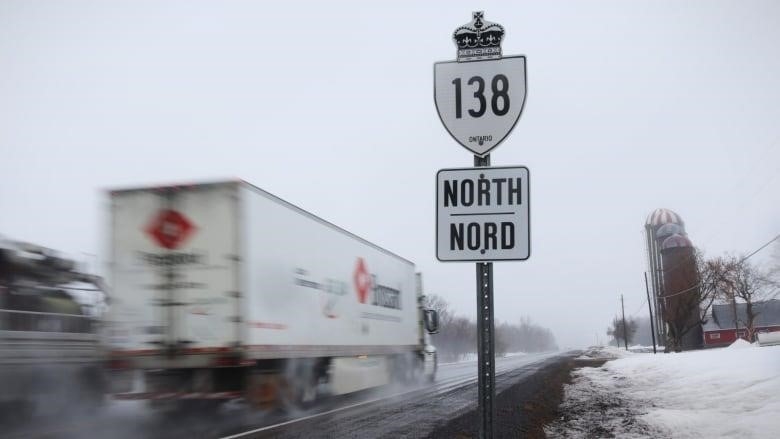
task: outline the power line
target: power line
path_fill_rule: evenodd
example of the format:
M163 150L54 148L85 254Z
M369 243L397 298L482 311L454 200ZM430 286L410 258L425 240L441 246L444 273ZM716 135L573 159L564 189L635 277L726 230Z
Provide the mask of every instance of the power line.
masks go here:
M765 187L777 177L777 172L774 173L770 173L770 177L756 190L748 197L741 197L739 202L738 207L743 206L749 200L755 198L756 194L765 189ZM780 144L780 138L777 138L772 141L768 142L767 146L761 154L762 157L775 149L776 145ZM764 247L780 237L779 235L760 248L746 257L746 259L764 248ZM673 270L687 261L691 257L695 256L697 252L694 252L691 256L680 262L670 270ZM711 237L718 233L717 229L709 233L707 237ZM737 183L741 184L747 180L743 178ZM662 272L667 270L661 268ZM657 275L652 272L653 277ZM647 226L645 229L645 234L647 231Z
M780 234L779 234L752 252L747 256L743 257L739 262L743 262L765 248L773 242L780 239ZM688 292L699 287L702 283L698 283L693 286L672 294L664 295L657 296L664 299L687 293Z
M630 314L630 317L633 317L641 311L644 306L647 302L647 299L645 299L642 303L637 309L637 310Z
M765 248L773 242L780 238L780 234L778 234L778 235L748 255L743 258L742 258L740 262L742 262L748 259L757 253Z

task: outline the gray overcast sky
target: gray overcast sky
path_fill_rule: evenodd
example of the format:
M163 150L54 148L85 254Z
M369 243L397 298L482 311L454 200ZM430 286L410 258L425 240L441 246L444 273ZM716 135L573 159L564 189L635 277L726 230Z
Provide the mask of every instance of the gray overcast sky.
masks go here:
M780 232L780 1L425 2L55 1L3 0L0 4L0 233L74 253L102 253L107 188L238 176L416 262L425 275L426 291L443 295L461 314L475 315L474 266L468 263L439 263L435 258L435 173L440 168L470 166L473 158L446 133L433 104L432 62L455 58L451 33L477 9L505 27L504 53L528 55L528 95L524 112L512 135L492 153L493 165L527 165L531 172L532 255L529 261L496 264L496 318L516 322L523 314L554 331L562 347L592 344L619 308L619 293L626 295L626 312L644 311L644 247L642 229L646 216L657 207L669 207L683 216L693 243L710 255L751 251Z

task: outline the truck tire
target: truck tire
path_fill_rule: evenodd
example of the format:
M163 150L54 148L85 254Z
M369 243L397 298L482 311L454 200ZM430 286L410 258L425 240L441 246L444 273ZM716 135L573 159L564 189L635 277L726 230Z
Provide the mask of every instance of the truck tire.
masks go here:
M285 372L284 381L284 390L282 393L282 401L285 407L289 409L308 409L314 406L318 398L318 385L320 376L318 359L298 359L289 361Z
M79 397L78 399L86 414L93 414L102 409L104 405L107 386L105 378L100 368L94 367L90 367L82 370L79 375Z
M393 363L393 381L403 385L416 385L422 382L424 367L423 359L416 354L411 352L395 356Z
M436 375L438 368L438 357L437 353L434 353L433 358L433 364L434 362L432 374L431 373L426 376L426 380L429 384L435 382Z

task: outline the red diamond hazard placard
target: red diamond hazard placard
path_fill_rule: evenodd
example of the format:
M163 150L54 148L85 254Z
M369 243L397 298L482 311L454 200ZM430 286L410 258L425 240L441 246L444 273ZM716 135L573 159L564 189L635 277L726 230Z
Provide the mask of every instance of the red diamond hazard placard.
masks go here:
M355 288L358 294L358 299L360 303L366 303L372 282L371 276L366 267L363 258L358 258L353 276Z
M179 247L191 236L195 229L194 224L186 217L178 211L165 209L158 212L146 228L146 232L156 244L167 249L175 249Z

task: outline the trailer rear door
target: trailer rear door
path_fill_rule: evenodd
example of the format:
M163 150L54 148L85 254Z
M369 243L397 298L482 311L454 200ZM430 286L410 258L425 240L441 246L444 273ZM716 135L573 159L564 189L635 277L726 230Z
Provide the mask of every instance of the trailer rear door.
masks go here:
M113 192L111 196L111 237L113 249L112 285L108 340L115 350L173 349L179 353L206 352L226 349L238 342L239 282L238 233L239 207L235 183L225 183Z

